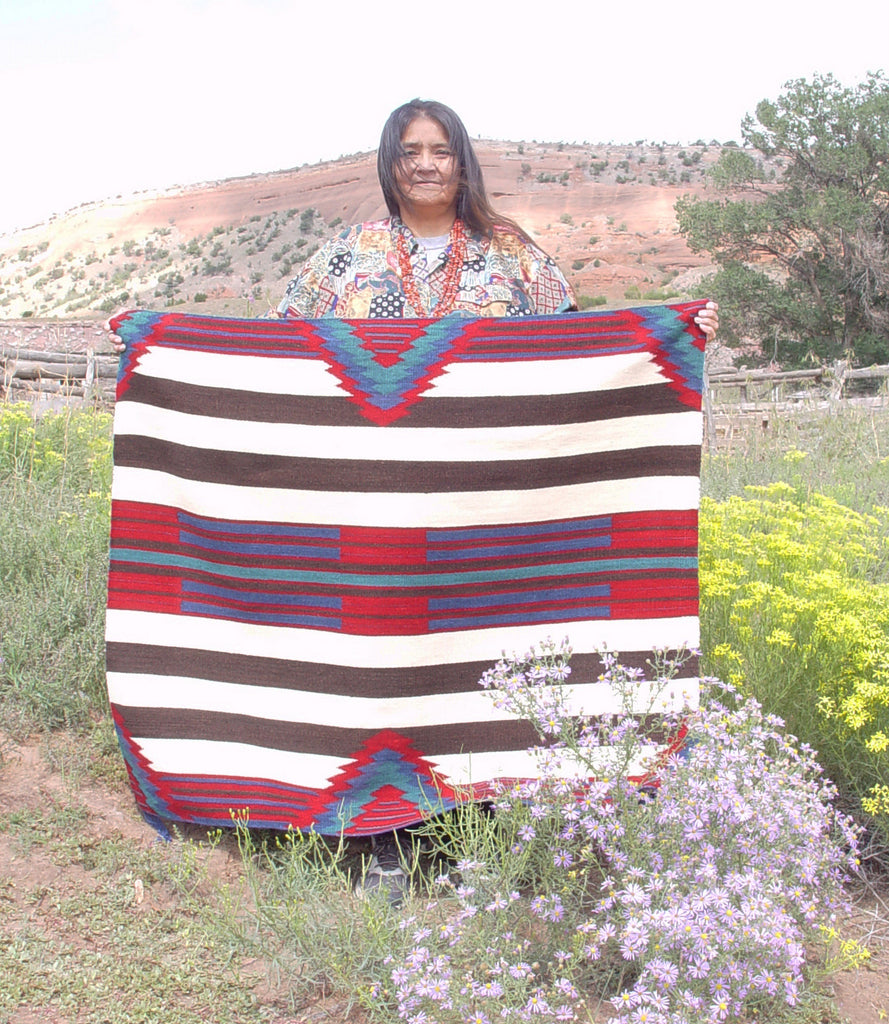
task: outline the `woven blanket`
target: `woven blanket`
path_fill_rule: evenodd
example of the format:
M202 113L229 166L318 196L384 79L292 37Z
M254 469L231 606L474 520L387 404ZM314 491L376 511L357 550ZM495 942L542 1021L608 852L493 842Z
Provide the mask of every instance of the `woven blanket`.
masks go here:
M697 549L703 336L692 320L702 302L610 312L505 319L375 320L247 320L137 311L119 316L114 327L128 345L121 361L114 426L113 505L107 619L107 680L112 711L137 804L152 824L176 821L228 826L238 814L255 826L367 835L407 825L459 801L490 796L498 780L536 777L533 728L498 708L477 681L501 656L567 635L573 647L571 705L579 714L614 711L614 697L599 679L602 647L621 652L625 664L643 664L653 649L697 645ZM689 664L684 689L694 688L695 665Z

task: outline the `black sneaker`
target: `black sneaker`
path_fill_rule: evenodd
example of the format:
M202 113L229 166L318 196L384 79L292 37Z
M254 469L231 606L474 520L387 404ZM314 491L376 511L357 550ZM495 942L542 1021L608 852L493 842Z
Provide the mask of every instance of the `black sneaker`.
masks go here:
M363 876L356 885L356 892L359 896L367 893L380 891L384 892L390 905L397 906L402 903L409 890L409 880L400 847L394 831L376 836L372 836L372 855Z

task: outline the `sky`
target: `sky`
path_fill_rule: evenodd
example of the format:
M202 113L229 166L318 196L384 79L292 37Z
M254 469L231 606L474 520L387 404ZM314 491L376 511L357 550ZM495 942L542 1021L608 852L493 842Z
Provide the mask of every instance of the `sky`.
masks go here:
M459 112L472 137L565 143L739 141L741 121L761 99L776 99L790 80L830 73L845 85L856 85L869 72L889 70L889 3L885 0L812 1L802 5L774 0L727 4L714 0L636 0L608 5L591 0L475 0L472 4L377 0L0 0L0 139L0 233L37 223L82 203L140 191L288 168L375 148L381 128L390 110L414 96L441 100Z

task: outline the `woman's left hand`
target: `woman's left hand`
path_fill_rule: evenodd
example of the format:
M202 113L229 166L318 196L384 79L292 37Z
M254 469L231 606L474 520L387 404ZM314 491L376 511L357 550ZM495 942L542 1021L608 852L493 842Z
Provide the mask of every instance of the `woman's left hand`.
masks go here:
M695 322L700 326L705 335L706 343L711 343L715 336L719 326L718 311L718 304L710 300L700 311L695 318Z

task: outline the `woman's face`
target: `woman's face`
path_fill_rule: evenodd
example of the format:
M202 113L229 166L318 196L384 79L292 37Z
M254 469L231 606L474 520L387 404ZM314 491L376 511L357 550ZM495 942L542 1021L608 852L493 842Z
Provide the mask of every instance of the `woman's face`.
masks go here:
M456 160L444 130L436 121L423 117L417 117L409 124L401 139L404 156L397 167L395 176L399 194L399 204L402 213L439 214L449 211L455 214L460 175Z

